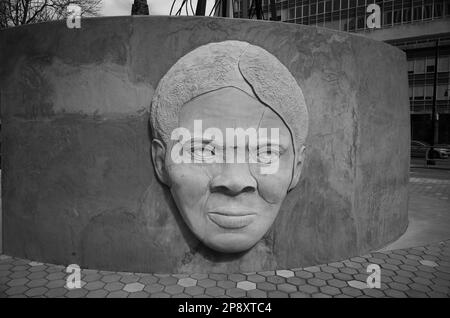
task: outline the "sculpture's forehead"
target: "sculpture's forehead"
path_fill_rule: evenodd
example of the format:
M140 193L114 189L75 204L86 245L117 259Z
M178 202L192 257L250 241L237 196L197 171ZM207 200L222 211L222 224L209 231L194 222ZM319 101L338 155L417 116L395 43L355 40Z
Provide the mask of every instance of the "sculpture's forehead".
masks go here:
M255 128L280 128L280 138L290 138L290 133L287 127L281 119L275 112L255 98L236 88L231 87L227 87L200 96L185 104L181 109L179 117L179 126L193 131L194 120L202 120L203 129L212 127L221 129L224 133L226 128L241 128L246 129L251 127Z

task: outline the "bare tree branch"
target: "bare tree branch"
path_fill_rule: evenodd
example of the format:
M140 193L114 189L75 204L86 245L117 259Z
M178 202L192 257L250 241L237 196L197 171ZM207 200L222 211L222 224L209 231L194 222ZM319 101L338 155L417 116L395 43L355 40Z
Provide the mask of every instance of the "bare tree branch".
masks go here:
M80 6L81 10L81 16L99 16L103 0L0 0L0 29L20 25L47 21L63 19L69 15L67 8L70 4Z

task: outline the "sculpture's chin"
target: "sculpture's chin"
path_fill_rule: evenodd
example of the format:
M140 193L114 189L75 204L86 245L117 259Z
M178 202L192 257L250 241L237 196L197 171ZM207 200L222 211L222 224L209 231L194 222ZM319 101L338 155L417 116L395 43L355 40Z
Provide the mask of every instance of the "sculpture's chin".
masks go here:
M213 237L209 239L204 240L203 243L213 250L223 253L237 253L244 252L252 248L256 244L259 239L255 239L245 234L239 233L220 233L222 234L217 234Z

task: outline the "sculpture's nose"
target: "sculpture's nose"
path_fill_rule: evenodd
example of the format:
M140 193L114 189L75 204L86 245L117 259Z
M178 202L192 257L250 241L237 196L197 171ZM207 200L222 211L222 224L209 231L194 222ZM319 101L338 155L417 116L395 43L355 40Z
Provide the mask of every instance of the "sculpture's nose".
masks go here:
M249 168L247 164L237 163L231 164L224 164L221 173L214 177L211 182L210 187L211 192L219 192L223 193L227 195L234 196L238 195L242 193L251 193L256 191L257 184L255 179L250 173Z

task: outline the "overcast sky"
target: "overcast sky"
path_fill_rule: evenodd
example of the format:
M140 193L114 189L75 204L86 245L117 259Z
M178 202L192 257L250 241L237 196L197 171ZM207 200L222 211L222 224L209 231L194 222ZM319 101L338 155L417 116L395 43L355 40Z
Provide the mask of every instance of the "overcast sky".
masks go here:
M103 4L102 15L106 16L129 15L131 14L131 7L134 0L103 0ZM150 14L153 15L168 15L173 1L171 0L146 0L149 6ZM211 8L215 0L207 0L207 8ZM177 11L183 0L177 0L175 7ZM192 0L194 11L196 6L197 0ZM211 9L207 9L207 14Z

